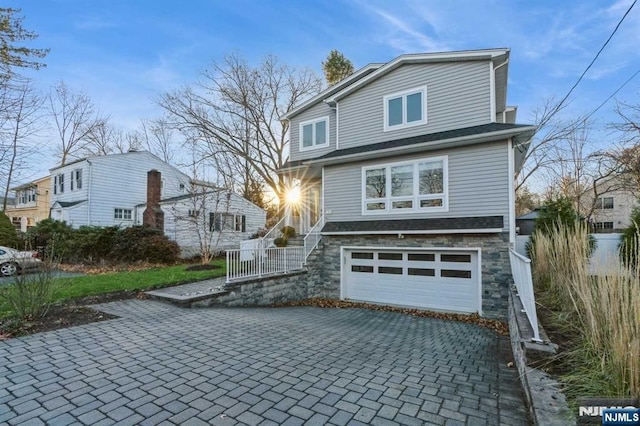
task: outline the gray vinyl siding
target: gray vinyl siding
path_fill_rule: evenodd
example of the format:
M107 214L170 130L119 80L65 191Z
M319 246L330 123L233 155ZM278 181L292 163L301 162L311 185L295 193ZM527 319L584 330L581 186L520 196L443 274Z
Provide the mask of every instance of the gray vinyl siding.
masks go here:
M328 153L336 149L336 111L321 101L307 110L291 119L290 124L290 160L294 161L306 159L315 158ZM329 116L329 146L327 147L300 152L300 123L319 118Z
M390 157L386 159L325 167L324 173L325 221L373 220L486 216L500 215L504 217L504 228L508 229L509 219L509 199L508 146L506 141L430 152L417 155ZM394 213L374 215L362 215L362 167L364 166L440 156L448 155L449 212L438 212Z
M364 145L483 124L491 122L489 61L484 61L471 62L443 63L434 64L405 65L374 81L359 90L339 101L339 148L344 149ZM413 127L384 132L384 116L383 97L406 90L427 85L427 124Z
M227 204L226 192L216 194L208 194L205 199L206 207L202 208L202 199L186 199L171 203L163 203L161 206L165 214L165 234L180 246L183 258L200 254L200 241L210 245L212 252L223 251L227 249L239 249L241 241L250 239L257 231L265 227L266 215L265 211L237 194L232 194ZM226 230L219 232L209 232L209 216L210 212L219 213L225 213L245 216L245 232ZM196 219L188 216L189 209L206 210ZM144 207L139 209L144 212Z

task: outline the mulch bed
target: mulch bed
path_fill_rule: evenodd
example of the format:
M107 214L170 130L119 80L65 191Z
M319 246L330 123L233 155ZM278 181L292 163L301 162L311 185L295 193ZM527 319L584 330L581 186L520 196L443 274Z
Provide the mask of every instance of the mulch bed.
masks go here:
M43 332L51 331L96 322L119 318L116 316L98 311L84 305L91 305L135 298L146 298L145 293L128 291L117 292L100 295L81 298L62 304L58 304L51 306L45 317L19 322L13 319L0 320L0 340Z

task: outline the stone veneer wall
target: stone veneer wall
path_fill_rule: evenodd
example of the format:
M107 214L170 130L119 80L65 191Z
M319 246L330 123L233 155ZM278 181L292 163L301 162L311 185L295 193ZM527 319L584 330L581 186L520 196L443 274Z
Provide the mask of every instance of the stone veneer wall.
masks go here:
M436 248L441 247L470 248L482 248L482 302L483 316L491 318L506 320L508 316L508 306L509 288L512 283L512 279L508 249L508 232L499 234L463 234L441 235L404 235L403 239L395 235L363 235L341 236L324 236L318 248L308 262L308 297L340 298L340 250L342 246L401 247L415 247Z

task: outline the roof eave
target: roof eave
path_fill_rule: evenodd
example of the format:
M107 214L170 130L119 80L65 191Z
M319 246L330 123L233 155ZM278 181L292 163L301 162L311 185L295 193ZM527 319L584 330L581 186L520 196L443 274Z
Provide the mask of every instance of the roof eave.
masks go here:
M419 143L413 145L394 147L372 151L367 151L343 156L324 159L311 159L304 162L307 165L331 165L351 162L364 159L373 159L392 155L396 153L409 154L427 150L431 150L454 147L477 144L518 136L523 136L530 139L535 132L537 126L529 126L516 129L509 129L491 132L479 135L470 135L434 141Z

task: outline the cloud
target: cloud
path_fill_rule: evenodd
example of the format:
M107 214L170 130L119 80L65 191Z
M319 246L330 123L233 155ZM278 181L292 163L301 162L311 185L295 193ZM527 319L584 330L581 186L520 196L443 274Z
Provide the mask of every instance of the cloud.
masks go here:
M94 31L112 28L118 27L118 24L114 21L109 19L92 17L87 17L75 22L74 25L77 29L88 31Z

